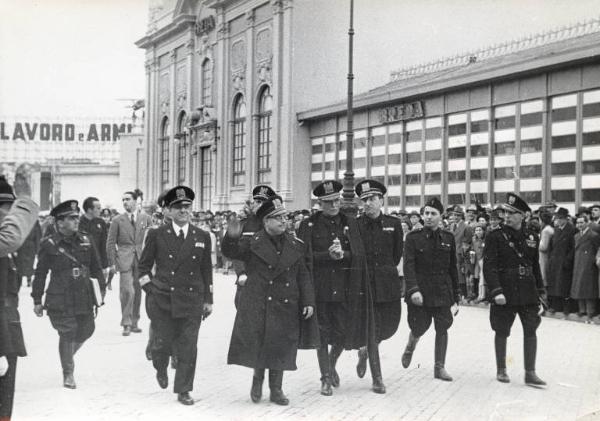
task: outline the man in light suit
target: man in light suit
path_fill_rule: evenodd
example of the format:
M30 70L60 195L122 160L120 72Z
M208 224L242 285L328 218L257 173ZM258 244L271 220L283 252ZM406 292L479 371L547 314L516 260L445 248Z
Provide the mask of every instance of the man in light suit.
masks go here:
M118 270L120 274L120 296L122 315L123 336L129 336L131 332L138 333L142 331L138 326L140 316L141 288L138 281L138 263L142 252L145 233L152 223L150 216L138 210L136 193L130 191L123 193L122 202L126 212L114 218L111 223L107 241L107 255L111 270Z

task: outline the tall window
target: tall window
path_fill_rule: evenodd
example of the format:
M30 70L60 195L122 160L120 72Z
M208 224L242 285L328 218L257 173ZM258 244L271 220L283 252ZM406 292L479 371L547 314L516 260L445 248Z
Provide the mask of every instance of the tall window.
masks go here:
M243 96L239 94L235 99L233 108L234 112L233 129L233 177L232 181L234 186L243 185L245 173L245 153L246 119L246 108Z
M200 199L201 203L201 207L204 211L210 209L212 197L212 175L213 171L212 154L213 154L210 147L205 147L201 149L201 166L202 164L201 172L201 195Z
M168 189L169 179L169 120L166 116L162 122L161 128L160 147L160 155L161 185L163 190Z
M177 133L178 145L177 149L178 155L177 159L178 161L177 174L177 178L178 184L182 184L185 182L186 172L186 166L187 158L186 154L187 142L187 135L185 127L186 113L182 112L179 117L177 129Z
M206 58L201 67L202 91L202 105L212 105L212 68L210 59Z
M258 130L258 182L268 182L271 169L271 127L272 105L272 99L269 87L265 87L261 92L259 99Z

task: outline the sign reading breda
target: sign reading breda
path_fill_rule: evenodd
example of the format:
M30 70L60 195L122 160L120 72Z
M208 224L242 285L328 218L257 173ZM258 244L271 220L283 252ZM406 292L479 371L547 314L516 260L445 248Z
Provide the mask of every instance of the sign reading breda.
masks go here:
M118 141L120 133L131 133L132 129L132 125L123 123L119 124L111 124L107 123L99 124L93 123L85 125L68 123L54 123L22 122L18 121L10 123L11 122L0 121L0 140L47 141Z
M423 106L421 101L416 101L416 102L401 104L380 109L378 113L380 123L387 123L424 117L424 113Z

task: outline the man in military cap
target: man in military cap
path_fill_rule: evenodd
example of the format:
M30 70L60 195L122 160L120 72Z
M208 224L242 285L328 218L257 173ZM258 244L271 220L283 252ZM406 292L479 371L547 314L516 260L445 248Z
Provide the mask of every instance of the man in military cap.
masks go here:
M256 215L257 211L263 203L271 197L275 197L276 193L269 185L256 185L252 191L252 201L248 202L244 210L246 217L242 221L242 238L249 239L257 232L262 229L262 221ZM247 276L244 262L240 260L233 260L233 267L236 273L236 295L234 301L236 308L240 299L240 295L247 280Z
M46 309L53 327L59 332L59 351L64 380L64 387L74 389L76 385L73 375L74 371L74 355L87 339L91 337L95 329L94 318L95 306L102 304L94 300L95 294L91 278L96 279L104 296L105 290L105 282L97 251L93 243L87 235L78 232L80 211L77 200L70 200L61 203L51 210L51 215L55 220L57 231L42 242L38 256L38 262L35 272L31 295L34 302L34 313L39 317L43 317L43 310ZM46 278L49 271L51 272L50 282L46 291ZM46 295L45 303L41 304L44 291Z
M193 405L194 401L189 392L193 389L197 355L198 334L201 322L212 313L213 293L211 251L211 242L209 234L190 224L191 205L195 195L189 187L177 186L170 190L164 198L164 203L169 209L169 215L172 221L148 232L139 266L140 276L139 282L146 293L146 309L151 322L154 336L151 346L152 360L159 386L165 390L168 386L167 369L170 355L174 352L177 359L177 364L173 391L178 394L178 401L185 405ZM156 264L155 274L151 271Z
M528 231L523 225L524 214L530 209L526 202L513 193L508 193L506 202L503 206L505 211L505 222L501 228L488 233L485 243L483 272L491 295L490 320L491 326L495 333L495 347L497 370L497 380L507 384L510 380L506 370L506 344L513 323L518 313L523 327L524 337L525 383L535 387L547 385L536 375L535 367L537 344L536 331L541 322L539 312L540 298L546 296L539 264L538 248L539 240L536 234Z
M453 381L445 369L445 362L448 340L448 330L453 322L453 314L457 315L459 296L454 235L438 227L444 208L438 198L432 198L425 205L422 212L424 227L410 232L406 238L404 260L404 273L406 285L405 300L407 304L409 326L411 330L408 343L402 357L402 364L405 369L409 366L418 340L429 328L433 319L436 334L435 339L434 378L446 381Z
M327 180L314 187L313 194L317 197L321 210L301 222L297 236L307 245L307 260L315 288L321 347L316 351L321 375L321 394L328 396L332 395L332 386L339 387L339 376L335 368L338 359L347 343L352 350L352 338L346 339L346 324L350 319L347 314L353 309L348 308L347 292L349 284L362 281L361 263L364 270L364 248L361 241L356 220L340 213L340 193L343 187L339 181ZM327 352L331 344L331 352ZM351 313L356 313L356 309Z
M365 291L372 303L374 316L373 337L368 338L367 346L359 349L359 360L357 366L357 374L361 377L365 375L367 359L370 366L373 383L372 390L376 393L385 393L386 389L383 382L379 357L378 344L382 341L391 337L396 331L400 322L401 308L402 285L397 268L403 253L403 232L400 219L383 214L382 210L384 202L383 198L387 191L384 185L375 180L367 179L356 184L355 191L363 203L364 213L357 219L360 235L365 248L369 282Z

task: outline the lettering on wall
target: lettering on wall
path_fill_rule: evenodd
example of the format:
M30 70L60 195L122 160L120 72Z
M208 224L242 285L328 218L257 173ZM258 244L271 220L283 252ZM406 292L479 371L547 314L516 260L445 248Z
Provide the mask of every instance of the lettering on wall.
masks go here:
M387 123L412 119L417 118L422 118L424 114L423 106L421 101L416 101L416 102L401 104L380 109L377 113L378 114L380 123Z
M92 141L115 142L119 139L119 135L125 133L131 133L133 128L132 124L120 123L121 124L99 123L92 123L86 126L77 125L70 123L49 123L27 122L8 122L0 121L0 141L6 141L10 140L15 141L19 140L26 141L53 141L57 142L70 141Z

